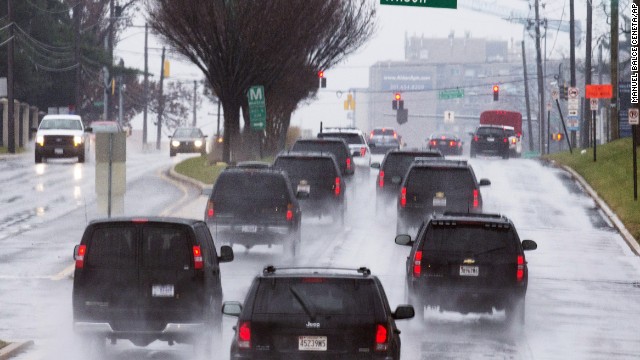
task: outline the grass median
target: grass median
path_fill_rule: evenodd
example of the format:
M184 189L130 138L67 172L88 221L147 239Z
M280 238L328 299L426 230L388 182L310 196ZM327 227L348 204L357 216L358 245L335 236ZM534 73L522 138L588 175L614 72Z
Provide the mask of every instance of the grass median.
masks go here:
M0 349L1 349L8 345L10 343L8 343L4 341L0 340Z
M221 172L227 165L224 163L220 163L210 164L206 156L200 156L187 159L181 162L175 167L175 171L181 174L192 178L206 184L212 185L215 181Z
M585 154L576 148L573 153L565 152L557 153L545 156L545 158L553 160L560 164L568 166L581 175L617 215L637 241L640 237L640 201L634 201L633 181L632 138L624 138L597 147L597 161L593 162L593 148L586 149Z

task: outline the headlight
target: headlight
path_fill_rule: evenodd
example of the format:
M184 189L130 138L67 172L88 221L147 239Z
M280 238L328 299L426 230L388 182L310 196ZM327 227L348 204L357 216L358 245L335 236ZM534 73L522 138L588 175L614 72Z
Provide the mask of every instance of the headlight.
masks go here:
M180 146L180 142L175 140L171 142L171 145L174 147L178 147Z
M202 146L203 144L202 140L195 140L194 144L196 148L197 147L198 148Z
M81 136L74 136L74 146L77 146L83 143L83 137Z
M40 135L38 137L37 135L36 141L40 146L44 146L44 136Z

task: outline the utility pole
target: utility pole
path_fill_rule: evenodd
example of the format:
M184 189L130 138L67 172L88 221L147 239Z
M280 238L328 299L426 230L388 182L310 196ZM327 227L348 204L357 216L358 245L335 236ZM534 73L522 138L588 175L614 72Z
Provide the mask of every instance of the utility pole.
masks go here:
M539 0L535 0L535 32L536 36L537 70L537 75L539 102L538 106L539 132L539 145L540 153L543 153L543 140L542 135L544 131L543 127L545 114L544 113L544 103L545 105L544 96L544 84L541 55L541 46L540 41L541 35L540 30L539 7Z
M82 67L80 66L81 62L81 40L80 35L81 19L83 11L83 2L77 2L73 9L74 24L75 42L74 55L75 61L77 65L75 73L75 113L79 115L82 103L81 88L81 81Z
M144 91L143 123L143 149L147 148L146 147L147 141L147 123L148 101L148 86L149 88L148 79L148 24L145 24L145 28L144 63L144 82L143 86Z
M586 39L585 70L585 85L590 85L592 82L592 9L592 0L586 0L587 10L586 19L587 25L586 34ZM590 140L593 138L590 135L592 130L595 134L596 129L591 127L591 121L588 121L589 117L586 115L591 114L590 104L589 101L584 101L583 114L584 119L582 129L582 147L586 148L590 146ZM595 148L595 140L593 145ZM595 139L594 135L593 139Z
M575 88L576 84L575 53L575 32L574 27L575 23L574 12L574 0L570 0L570 86ZM571 138L571 144L576 148L576 131L572 129L570 134Z
M197 104L197 82L198 81L194 80L194 84L193 103L193 121L192 126L194 127L196 126L197 108L196 110Z
M524 88L526 107L527 115L527 119L529 146L529 151L534 151L531 118L531 114L529 97L528 82L527 67L526 62L525 45L524 38L521 43L522 47L522 55L524 74Z
M157 130L156 149L160 151L161 145L161 135L162 119L164 108L163 88L164 74L165 52L165 47L163 47L162 52L161 60L160 83L159 81L158 107Z
M619 138L618 107L617 103L618 93L618 54L619 40L618 42L619 23L618 0L611 0L610 4L611 6L611 19L610 32L611 36L610 45L611 72L612 96L610 104L610 139L615 140Z
M7 87L8 109L8 132L7 130L8 138L8 152L12 154L16 154L15 133L15 117L14 112L15 108L14 99L14 27L13 23L14 19L13 17L12 0L8 0L7 2L9 30L9 40L7 48Z
M114 49L115 34L115 7L114 0L111 0L110 3L109 30L108 28L108 48L107 48L109 56L109 66L110 70L112 70ZM112 110L111 101L106 101L104 105L106 108L106 120L112 119ZM111 77L114 74L109 74L108 82L111 84ZM107 97L108 99L112 98L110 92ZM109 71L112 73L114 71Z

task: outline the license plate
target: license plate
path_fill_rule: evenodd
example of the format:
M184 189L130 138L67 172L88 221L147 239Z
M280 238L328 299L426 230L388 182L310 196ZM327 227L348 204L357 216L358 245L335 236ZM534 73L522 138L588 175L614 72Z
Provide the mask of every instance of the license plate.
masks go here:
M433 200L433 204L434 208L435 206L442 207L446 206L446 198L442 198L434 197Z
M174 297L174 286L172 285L153 285L152 288L152 297Z
M459 271L460 276L478 276L479 274L479 267L477 266L473 266L461 265Z
M297 187L297 192L301 192L310 193L310 185L306 184L299 184Z
M327 336L298 336L299 350L301 351L327 351Z
M445 141L440 141L439 144L442 145L447 145L447 142Z
M257 231L257 226L255 225L244 225L241 227L241 231L243 232L250 233L256 233Z
M63 149L59 148L55 148L57 149L54 149L54 153L57 155L62 155L63 153Z
M495 140L496 139L492 137L488 137L487 140L489 142L494 142Z

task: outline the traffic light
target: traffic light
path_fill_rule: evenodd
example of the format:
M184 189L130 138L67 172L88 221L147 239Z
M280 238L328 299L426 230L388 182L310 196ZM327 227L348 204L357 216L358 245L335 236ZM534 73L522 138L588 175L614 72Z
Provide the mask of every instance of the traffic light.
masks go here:
M560 87L560 98L564 100L567 100L568 98L568 86L565 84Z
M322 70L318 71L318 76L321 89L322 88L326 88L326 79L324 76L324 72L325 71Z
M394 99L392 102L392 108L393 110L404 109L404 102L401 98L401 94L400 93L395 93L394 98Z
M493 93L493 101L498 101L499 99L499 86L497 85L493 85L493 89L492 87Z

